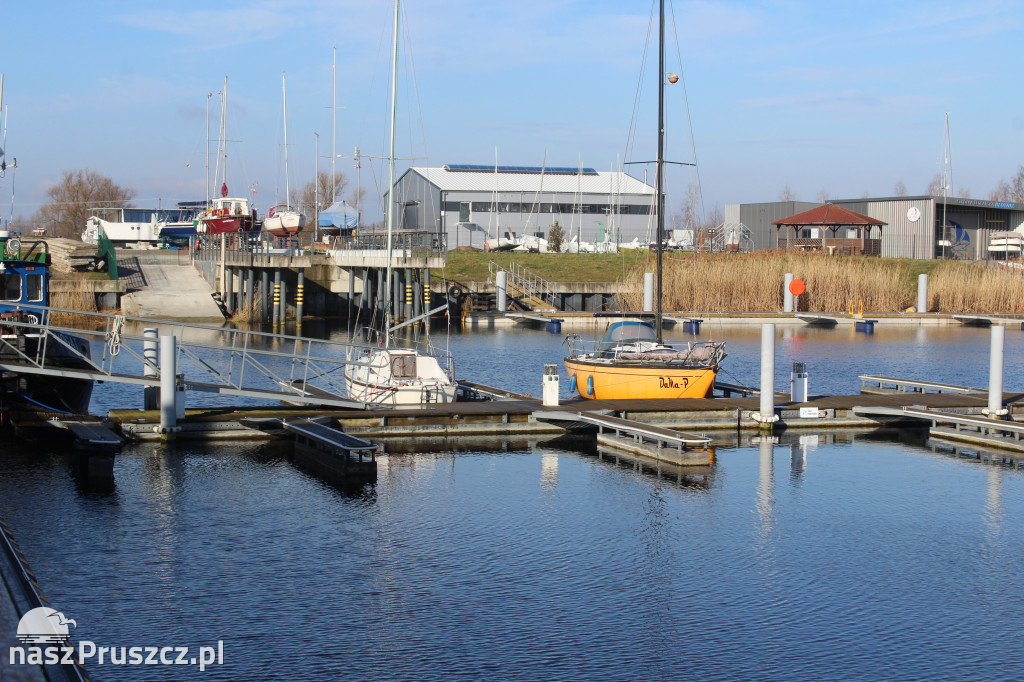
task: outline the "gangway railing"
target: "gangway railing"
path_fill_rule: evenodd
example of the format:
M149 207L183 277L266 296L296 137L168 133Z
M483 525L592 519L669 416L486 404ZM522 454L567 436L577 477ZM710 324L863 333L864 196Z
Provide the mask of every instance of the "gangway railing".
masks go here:
M157 336L175 336L178 383L181 389L266 400L365 409L366 402L347 399L344 376L346 366L368 364L372 345L348 341L321 340L235 328L25 305L37 322L14 319L1 321L5 332L0 337L0 370L148 386L160 386L156 354L147 355L145 328L157 328ZM52 322L61 316L73 319L74 326ZM17 339L26 337L38 339L32 348ZM90 348L86 349L75 337L85 338Z
M493 261L489 261L489 280L493 285L496 281L498 272L503 271L507 273L506 278L508 288L511 295L529 302L537 302L544 303L555 309L561 309L558 299L558 292L554 283L545 279L538 274L519 264L514 261L506 268Z

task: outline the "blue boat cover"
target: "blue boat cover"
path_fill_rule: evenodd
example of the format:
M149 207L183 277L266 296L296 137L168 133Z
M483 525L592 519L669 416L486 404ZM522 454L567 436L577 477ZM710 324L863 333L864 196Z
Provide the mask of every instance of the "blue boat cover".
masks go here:
M318 226L323 227L354 228L357 226L359 213L356 209L347 204L345 200L337 201L326 209L318 214Z

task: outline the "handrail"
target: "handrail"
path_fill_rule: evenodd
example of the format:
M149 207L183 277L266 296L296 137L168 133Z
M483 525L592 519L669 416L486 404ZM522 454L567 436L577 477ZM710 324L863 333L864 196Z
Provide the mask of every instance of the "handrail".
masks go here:
M336 396L345 395L344 369L348 365L367 365L368 354L362 352L377 347L371 344L313 339L208 325L125 317L103 313L91 313L39 306L21 305L26 309L41 310L41 323L5 319L4 325L29 336L37 335L39 339L35 349L23 350L7 339L0 338L0 348L5 348L13 359L0 363L5 368L37 374L56 374L123 383L159 385L159 378L144 375L144 367L154 367L144 356L144 343L151 340L142 335L142 327L158 327L164 334L172 333L177 337L178 371L187 374L186 388L204 391L305 402L315 402L315 397L306 395L305 386L311 386ZM75 356L81 365L74 369L56 366L45 350L51 344L61 346L64 357ZM56 325L49 321L54 312L78 315L87 323L76 327ZM69 335L85 338L94 349L92 358L83 354ZM450 368L452 364L449 356L444 363ZM214 383L203 383L206 377L212 378Z

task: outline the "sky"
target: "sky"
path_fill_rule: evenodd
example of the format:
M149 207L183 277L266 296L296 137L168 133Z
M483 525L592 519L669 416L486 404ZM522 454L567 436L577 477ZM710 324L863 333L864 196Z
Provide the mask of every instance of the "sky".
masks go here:
M215 155L221 95L227 77L227 183L233 196L251 190L261 213L285 196L282 75L287 81L288 175L292 189L306 183L336 155L336 171L366 190L366 215L373 219L387 177L382 161L368 158L354 170L353 149L377 158L387 155L393 4L390 0L316 0L27 2L3 0L4 150L18 165L0 177L0 218L29 217L47 200L47 192L67 170L89 169L135 191L134 205L147 207L206 197L207 120ZM672 165L665 185L674 208L699 181L704 207L777 200L785 185L801 200L893 195L897 181L912 195L922 194L944 165L945 120L948 113L953 192L981 198L1024 163L1024 110L1019 41L1024 1L946 2L677 1L669 4L667 68L683 77L666 88L666 159L697 166ZM651 33L651 0L404 0L397 104L399 168L453 163L578 166L610 170L623 161L649 161L656 155L656 38ZM336 127L332 144L332 62L336 50ZM626 166L641 180L651 165Z

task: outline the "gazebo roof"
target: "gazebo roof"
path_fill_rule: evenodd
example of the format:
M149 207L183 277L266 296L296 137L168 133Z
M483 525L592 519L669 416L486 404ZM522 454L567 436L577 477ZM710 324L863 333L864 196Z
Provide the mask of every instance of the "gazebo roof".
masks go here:
M887 225L887 223L834 204L825 204L784 219L773 221L772 224L779 226L808 226L808 225L837 227L842 226L862 226L866 227Z

